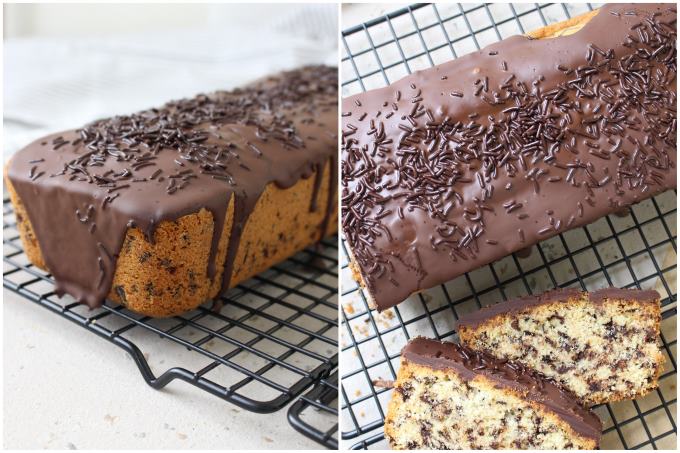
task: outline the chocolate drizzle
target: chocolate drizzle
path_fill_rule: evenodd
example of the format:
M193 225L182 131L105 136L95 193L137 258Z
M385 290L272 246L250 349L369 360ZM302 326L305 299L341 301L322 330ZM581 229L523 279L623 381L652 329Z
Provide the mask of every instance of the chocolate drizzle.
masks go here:
M673 5L607 5L576 34L557 38L532 40L517 35L478 52L404 78L390 86L343 100L341 182L342 227L370 297L379 310L395 305L417 291L438 284L566 230L581 225L676 186L676 14Z
M583 436L595 439L599 444L602 428L600 420L594 413L581 406L576 397L547 377L516 362L497 359L487 354L474 351L457 343L443 342L419 337L409 341L402 351L402 358L407 361L440 370L453 370L462 378L469 381L481 375L487 378L499 386L519 392L528 400L539 403L557 414L571 426L573 430Z
M26 209L48 269L55 275L57 294L68 293L92 307L99 306L110 292L118 255L128 227L135 226L153 243L157 225L206 209L212 214L214 225L206 275L212 280L221 278L222 292L229 287L235 257L243 227L265 187L272 182L281 188L289 188L301 179L317 174L310 209L317 210L322 171L330 169L330 189L320 230L323 234L334 210L337 106L337 69L318 66L283 73L240 89L171 102L160 108L97 121L77 130L64 132L36 141L17 153L8 166L8 177ZM234 201L234 218L223 275L216 276L216 255L229 204Z
M532 295L496 304L461 316L457 325L475 328L496 316L517 313L527 309L555 302L567 302L571 300L584 300L594 303L602 303L608 300L621 300L636 301L642 303L658 303L660 297L658 292L651 290L605 288L591 292L581 291L577 289L567 288L553 290L537 295Z

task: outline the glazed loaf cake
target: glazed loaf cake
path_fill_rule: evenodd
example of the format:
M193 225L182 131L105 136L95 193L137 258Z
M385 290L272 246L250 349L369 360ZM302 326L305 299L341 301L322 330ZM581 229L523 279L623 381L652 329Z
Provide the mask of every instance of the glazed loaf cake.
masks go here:
M491 354L500 359L514 360L534 369L553 379L576 395L588 405L611 402L642 396L657 387L664 359L660 349L659 330L661 321L659 294L655 291L646 291L609 288L590 293L572 289L565 289L500 303L461 317L458 323L459 338L463 344L473 349Z
M95 308L107 297L147 316L167 316L185 312L336 231L337 69L318 66L282 73L240 89L171 102L160 108L94 122L78 130L55 134L34 142L14 155L6 167L6 180L25 252L33 264L54 274L57 294L67 293Z
M414 73L389 86L343 99L341 178L342 229L348 243L353 275L366 289L369 302L379 310L398 304L414 293L439 284L557 234L587 223L676 186L676 10L673 4L609 4L596 11L524 36L514 36L442 65Z
M595 414L581 406L575 396L564 390L542 376L516 363L498 360L456 344L416 337L403 348L401 363L385 422L386 437L392 449L593 449L598 447L601 434L601 423Z

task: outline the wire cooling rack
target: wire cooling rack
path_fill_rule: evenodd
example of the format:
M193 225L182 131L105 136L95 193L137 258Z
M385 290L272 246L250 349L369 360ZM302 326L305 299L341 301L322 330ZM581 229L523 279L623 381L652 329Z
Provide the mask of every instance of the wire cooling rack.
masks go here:
M52 277L31 264L24 253L17 229L12 206L8 200L3 200L3 229L4 287L44 307L118 346L130 354L146 382L155 389L161 389L175 380L181 380L252 412L269 413L279 410L316 384L327 386L338 362L337 343L337 239L327 238L317 247L311 247L231 290L223 297L224 307L218 312L205 305L181 316L163 319L156 319L136 314L118 305L108 302L99 309L91 310L68 297L59 298L55 295ZM299 432L326 445L333 434L327 426L325 436L319 436L314 423L293 425ZM325 395L315 406L321 409L331 403ZM311 396L300 399L297 404L313 403Z
M585 227L566 232L538 244L527 258L514 254L440 286L411 297L408 301L380 314L369 309L364 293L351 278L344 242L341 258L342 325L341 330L341 407L342 447L355 449L388 448L382 432L385 412L391 391L374 385L375 380L393 380L398 369L401 349L408 339L418 335L448 339L456 339L455 323L460 315L503 300L556 287L579 287L591 290L605 286L634 287L657 290L662 296L662 342L666 361L657 390L638 400L599 406L595 410L603 423L602 449L675 449L677 440L675 414L677 401L676 380L677 317L676 262L676 233L677 194L671 191L633 206L627 215L605 217ZM511 35L528 31L594 9L594 4L416 4L381 16L343 31L342 90L344 96L386 85L418 69L423 69L459 56Z
M296 429L330 449L338 450L337 434L338 430L338 412L337 408L338 394L338 371L336 370L327 379L322 379L306 394L290 407L288 417L290 424Z

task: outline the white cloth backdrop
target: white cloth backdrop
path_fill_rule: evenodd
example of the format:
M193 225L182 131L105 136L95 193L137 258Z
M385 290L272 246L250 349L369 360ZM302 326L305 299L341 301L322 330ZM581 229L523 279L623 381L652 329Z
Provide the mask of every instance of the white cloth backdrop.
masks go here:
M228 89L278 70L314 63L337 64L337 5L295 5L268 15L266 5L253 5L252 11L239 11L239 19L224 17L224 26L219 26L220 18L212 17L204 30L190 30L131 33L125 35L9 38L4 42L4 124L3 149L4 159L30 141L48 133L80 126L97 118L127 113L161 104L169 100L220 89Z

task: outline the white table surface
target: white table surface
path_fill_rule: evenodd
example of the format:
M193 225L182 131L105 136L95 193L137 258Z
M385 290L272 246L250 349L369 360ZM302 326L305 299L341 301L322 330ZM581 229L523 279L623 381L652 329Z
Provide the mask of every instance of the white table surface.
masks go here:
M4 394L4 449L23 449L227 449L238 448L261 449L312 449L321 447L292 429L286 420L287 408L272 414L256 414L248 412L183 382L174 381L161 391L155 390L146 384L130 356L119 348L74 324L34 304L7 290L3 290L4 342L3 390Z

